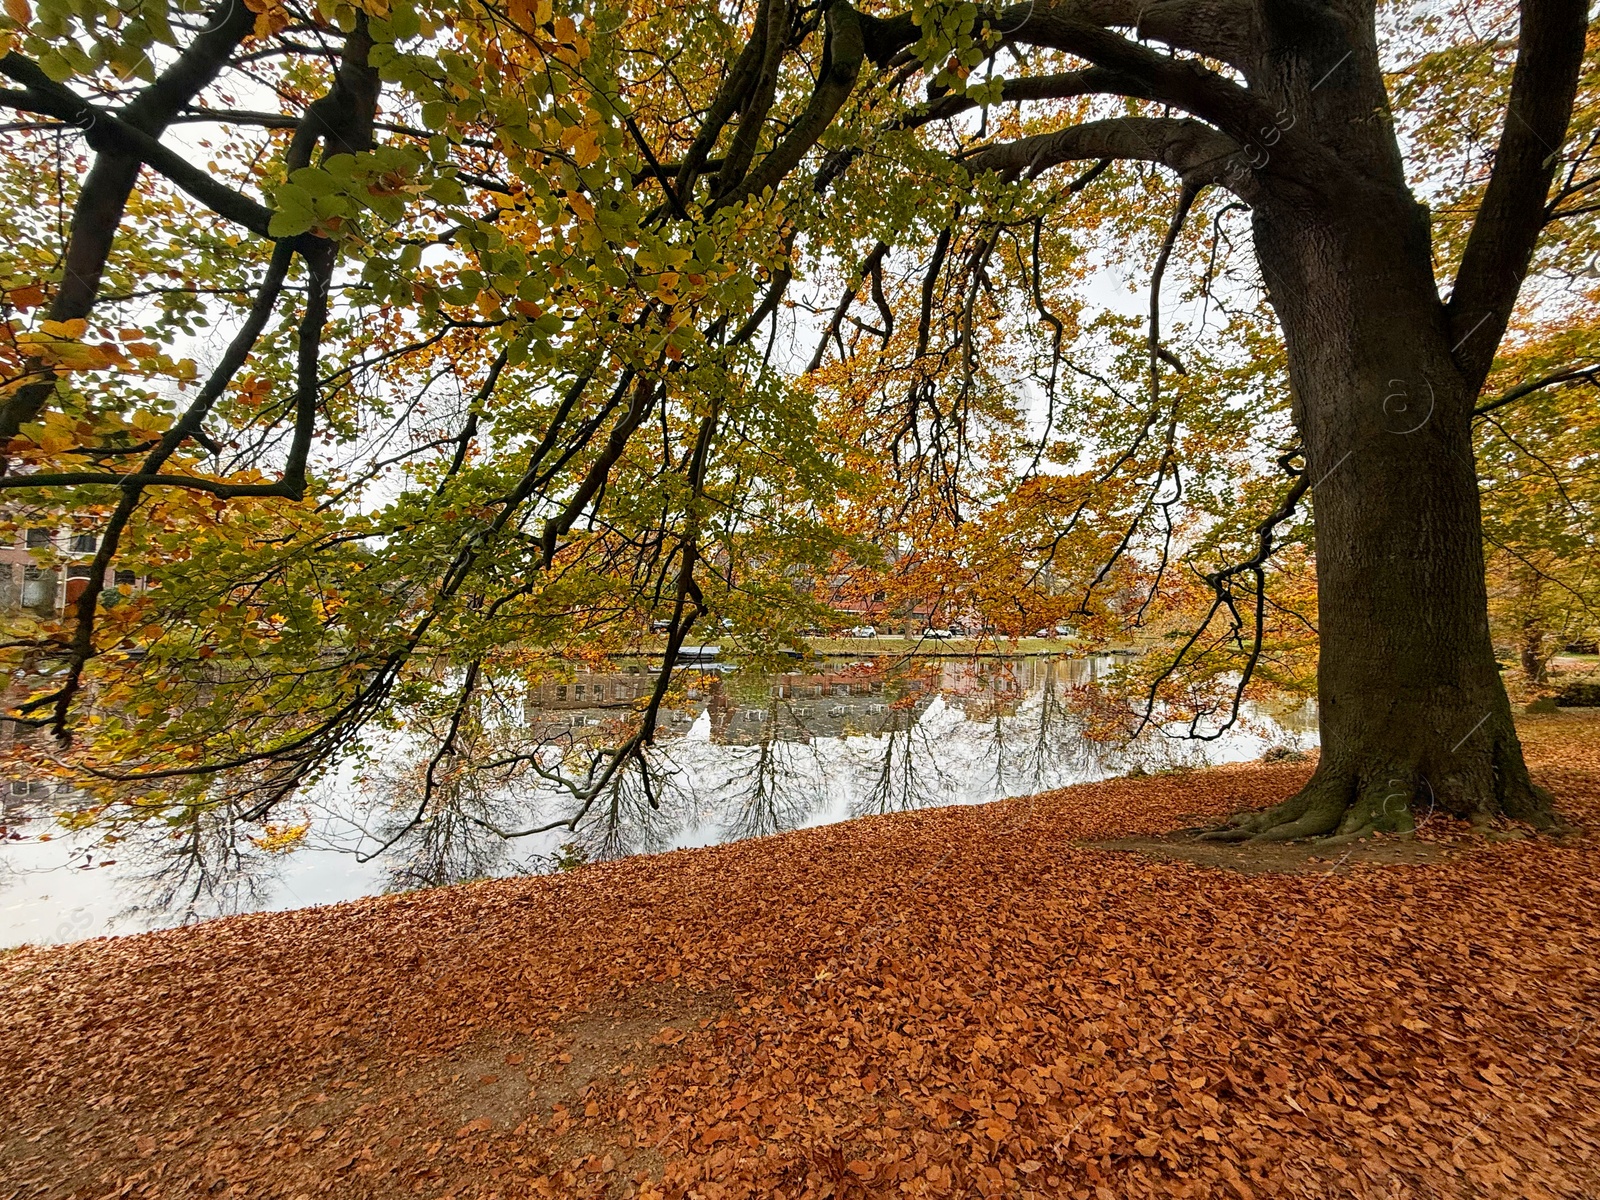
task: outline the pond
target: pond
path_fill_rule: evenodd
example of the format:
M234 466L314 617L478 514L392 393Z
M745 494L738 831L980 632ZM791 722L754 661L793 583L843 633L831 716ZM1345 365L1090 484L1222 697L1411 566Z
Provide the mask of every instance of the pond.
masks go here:
M1315 707L1272 713L1248 709L1239 726L1214 742L1196 742L1151 729L1131 744L1117 746L1085 737L1084 700L1116 664L1112 656L1037 656L824 659L783 674L692 669L678 702L665 711L647 773L632 771L576 825L516 838L502 836L568 817L576 810L572 793L537 776L517 787L458 788L435 802L426 821L408 828L415 803L417 768L402 746L359 771L349 766L276 817L277 838L216 816L175 832L151 823L113 845L56 826L49 797L13 783L4 810L7 839L0 850L0 945L56 942L170 926L242 911L293 908L475 878L545 872L585 862L756 837L873 814L990 801L1126 773L1255 759L1270 745L1305 747L1315 742ZM601 671L580 667L525 693L517 723L543 742L600 734L649 689L651 665L636 663Z

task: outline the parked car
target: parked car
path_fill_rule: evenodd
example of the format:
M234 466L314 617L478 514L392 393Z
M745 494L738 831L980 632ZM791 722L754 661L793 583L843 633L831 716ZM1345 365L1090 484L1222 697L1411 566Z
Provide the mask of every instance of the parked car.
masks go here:
M878 636L875 627L868 625L861 625L851 628L848 632L848 637L859 638L875 638Z
M932 639L949 639L956 636L950 629L940 629L930 628L925 631L925 637Z

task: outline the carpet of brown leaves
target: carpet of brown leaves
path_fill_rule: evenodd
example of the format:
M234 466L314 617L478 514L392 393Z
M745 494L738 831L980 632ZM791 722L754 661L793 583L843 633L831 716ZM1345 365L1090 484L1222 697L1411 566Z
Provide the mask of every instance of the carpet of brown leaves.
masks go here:
M1432 864L1337 863L1299 874L1245 874L1080 844L1153 833L1287 794L1309 768L1281 764L1088 785L1026 800L873 819L745 843L584 868L567 876L500 881L9 955L0 964L0 1197L705 1197L1128 1196L1593 1197L1600 1194L1600 963L1595 954L1600 838L1475 841L1437 821L1423 831L1450 852ZM1600 828L1600 719L1568 712L1524 724L1531 761L1576 823Z

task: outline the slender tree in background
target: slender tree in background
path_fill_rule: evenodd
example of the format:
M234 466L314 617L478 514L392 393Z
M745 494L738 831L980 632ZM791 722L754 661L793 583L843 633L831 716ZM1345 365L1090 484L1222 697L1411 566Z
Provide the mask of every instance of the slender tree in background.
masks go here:
M1219 835L1273 839L1407 827L1415 805L1550 822L1550 799L1529 782L1490 641L1473 419L1591 379L1582 321L1543 292L1531 298L1566 330L1571 359L1482 399L1530 272L1549 274L1592 241L1595 148L1587 83L1571 147L1588 12L1574 0L1482 8L1473 21L1364 3L1190 2L850 7L847 3L425 4L48 5L7 4L6 315L3 486L19 526L63 519L97 536L95 556L66 622L19 622L5 653L38 676L15 716L49 734L21 750L148 814L226 803L257 820L378 728L426 729L417 819L467 771L558 775L583 814L651 744L677 650L708 611L731 622L751 653L772 652L817 616L810 585L875 542L917 588L974 603L1006 628L1068 617L1091 631L1158 621L1174 636L1145 715L1236 718L1238 702L1274 670L1273 631L1312 621L1269 596L1269 574L1313 513L1323 759L1303 792ZM557 656L638 644L661 621L669 663L604 747L509 746L480 762L466 734ZM1149 252L1148 321L1085 315L1094 255ZM1219 337L1177 354L1163 330L1162 282L1226 314ZM843 295L818 307L822 344L790 362L799 280L837 276ZM1267 304L1217 283L1243 220ZM100 588L121 563L160 586ZM1215 685L1176 699L1166 684L1199 670ZM1414 191L1452 202L1435 218Z

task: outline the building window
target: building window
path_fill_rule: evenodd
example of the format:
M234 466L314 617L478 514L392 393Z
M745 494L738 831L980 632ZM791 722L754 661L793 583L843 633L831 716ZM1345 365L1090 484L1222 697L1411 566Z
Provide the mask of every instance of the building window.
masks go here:
M27 548L32 549L48 548L51 544L51 537L49 529L37 528L27 529L26 540Z
M136 584L136 575L134 571L125 569L116 571L115 576L115 582L117 586L124 586L131 587Z
M74 552L85 553L93 553L97 547L97 535L90 533L86 534L77 534L73 536L71 545Z
M585 685L581 684L576 684L574 687L574 697L580 699L584 697L585 693Z
M567 687L564 685L558 685L555 689L555 695L557 700L565 700L567 697Z

